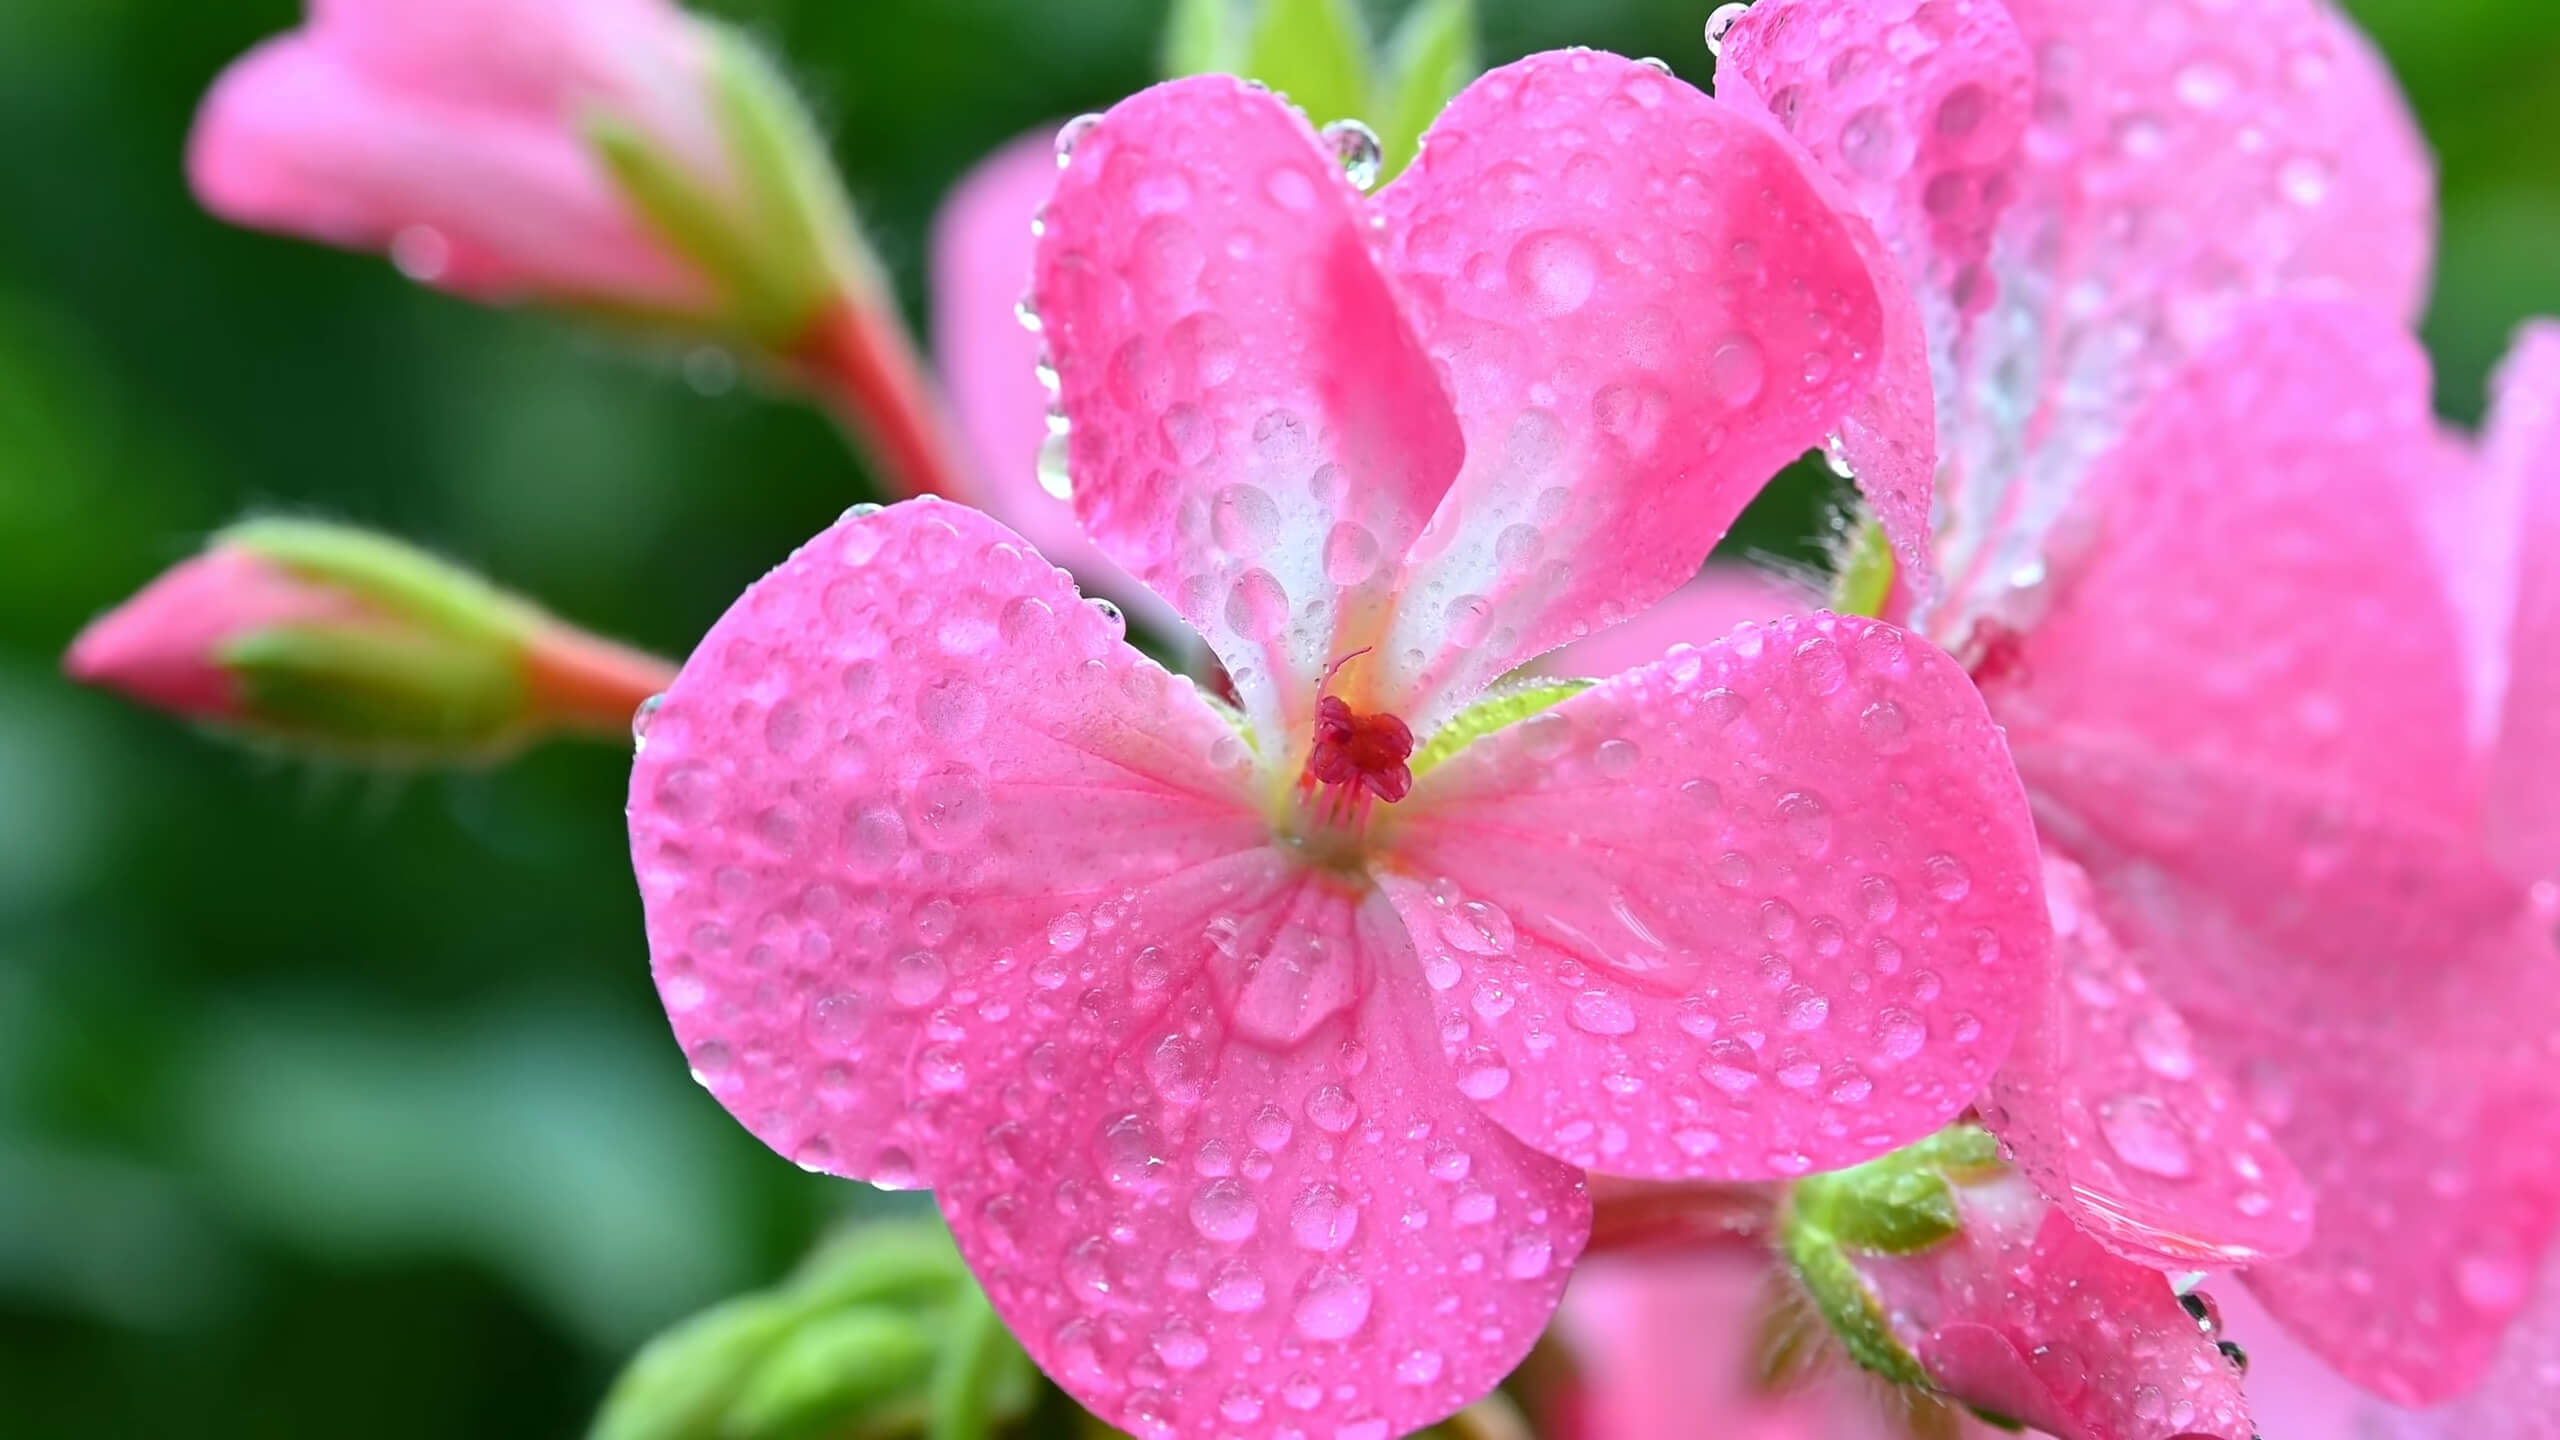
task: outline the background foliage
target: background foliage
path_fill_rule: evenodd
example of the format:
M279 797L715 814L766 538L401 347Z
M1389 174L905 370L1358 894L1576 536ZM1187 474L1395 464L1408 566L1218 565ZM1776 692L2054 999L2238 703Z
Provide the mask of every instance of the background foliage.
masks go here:
M626 1349L673 1316L781 1272L821 1220L863 1193L776 1162L689 1083L649 988L619 814L624 754L558 746L495 774L386 783L246 757L56 678L56 655L80 624L246 509L337 515L427 541L593 625L680 654L747 581L869 488L825 419L727 380L717 356L630 356L531 316L485 312L406 286L380 262L220 228L188 201L178 159L194 100L225 60L295 18L293 0L0 0L0 1428L12 1435L545 1436L573 1433ZM1150 79L1161 0L740 0L719 6L769 39L812 95L911 306L921 297L922 232L938 195L971 160L1021 130L1106 103ZM2408 86L2445 166L2443 269L2428 329L2447 415L2475 419L2485 374L2518 319L2560 305L2560 14L2548 0L2357 0ZM1489 57L1577 41L1662 57L1704 81L1703 0L1486 0ZM1753 511L1743 544L1800 554L1819 523L1824 487L1803 476Z

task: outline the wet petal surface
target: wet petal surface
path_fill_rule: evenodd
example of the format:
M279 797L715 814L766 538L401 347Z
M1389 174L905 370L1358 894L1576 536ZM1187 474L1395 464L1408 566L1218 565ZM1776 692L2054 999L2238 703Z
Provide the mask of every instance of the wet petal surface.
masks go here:
M1934 1130L1964 1108L2002 1055L2041 976L2047 939L2033 838L1999 739L1969 684L1949 659L1881 623L1819 614L1771 623L1619 677L1472 746L1421 780L1391 833L1388 887L1413 930L1460 1088L1533 1146L1600 1172L1656 1177L1769 1178L1857 1162Z

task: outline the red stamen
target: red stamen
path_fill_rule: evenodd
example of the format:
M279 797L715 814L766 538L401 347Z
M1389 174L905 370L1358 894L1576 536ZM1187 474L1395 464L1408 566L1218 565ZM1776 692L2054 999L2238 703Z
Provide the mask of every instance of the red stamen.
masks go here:
M1392 803L1409 794L1413 781L1408 763L1415 747L1411 730L1393 714L1359 715L1338 697L1322 696L1315 719L1314 738L1305 776L1307 784L1343 788L1348 792L1337 799L1336 804L1354 803L1358 791Z

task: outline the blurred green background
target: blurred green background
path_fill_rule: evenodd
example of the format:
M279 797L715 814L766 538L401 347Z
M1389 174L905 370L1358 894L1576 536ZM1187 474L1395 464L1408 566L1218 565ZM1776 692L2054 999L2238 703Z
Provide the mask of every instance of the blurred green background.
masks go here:
M194 100L228 58L297 18L293 0L0 0L0 1432L10 1436L554 1436L575 1433L621 1355L672 1317L777 1273L859 1188L805 1176L767 1154L688 1081L649 987L619 813L625 754L559 746L493 774L386 781L252 758L56 678L56 656L80 624L247 508L347 517L430 543L592 625L679 655L746 583L870 485L825 419L750 390L695 386L674 357L633 356L531 316L488 312L406 286L382 262L219 227L189 203L178 160ZM1163 0L747 0L720 7L772 41L809 92L912 307L921 297L921 235L939 193L976 157L1027 127L1105 104L1147 81ZM2518 319L2560 311L2560 9L2549 0L2363 0L2356 9L2393 59L2444 162L2443 268L2428 329L2447 415L2476 419L2484 377ZM1487 1L1489 58L1572 42L1660 55L1702 81L1704 0ZM1824 491L1803 479L1754 510L1744 544L1797 550L1816 527Z

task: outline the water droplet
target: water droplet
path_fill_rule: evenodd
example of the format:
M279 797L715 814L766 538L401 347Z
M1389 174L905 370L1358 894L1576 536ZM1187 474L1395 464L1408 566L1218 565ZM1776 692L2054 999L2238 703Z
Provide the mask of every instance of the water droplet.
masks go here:
M1266 1302L1266 1283L1263 1276L1240 1257L1228 1261L1211 1281L1207 1293L1211 1306L1228 1314L1246 1314L1259 1311Z
M1708 379L1713 392L1727 404L1737 408L1748 404L1760 394L1765 376L1765 358L1760 344L1749 336L1736 334L1727 337L1712 349L1708 362Z
M1589 990L1577 995L1570 1004L1569 1016L1576 1027L1592 1034L1612 1036L1630 1033L1637 1027L1633 1009L1626 999L1609 991Z
M1431 1384L1439 1378L1444 1368L1444 1359L1438 1351L1427 1349L1414 1349L1398 1360L1394 1368L1394 1375L1399 1383L1410 1386L1423 1386Z
M1323 559L1327 579L1336 586L1350 587L1363 583L1376 573L1382 556L1381 545L1374 533L1357 521L1342 521L1333 525L1327 536Z
M2523 1303L2530 1285L2526 1268L2511 1257L2481 1254L2464 1257L2456 1266L2456 1289L2466 1303L2486 1313L2502 1315L2512 1312Z
M1817 858L1828 851L1832 836L1832 820L1819 795L1810 791L1794 791L1781 796L1775 808L1788 837L1802 855Z
M1706 47L1712 56L1721 57L1725 40L1733 25L1749 11L1749 0L1733 0L1733 3L1721 4L1711 11L1705 22L1704 39Z
M2193 1153L2183 1125L2157 1098L2132 1095L2113 1098L2100 1103L2098 1121L2101 1135L2120 1159L2136 1170L2165 1179L2185 1179L2193 1175Z
M1884 1009L1877 1016L1875 1034L1880 1053L1887 1058L1896 1061L1906 1060L1917 1054L1926 1044L1927 1030L1925 1023L1912 1012L1897 1007Z
M1855 479L1854 472L1847 454L1843 437L1836 433L1826 435L1822 455L1825 466L1834 477L1842 479Z
M1891 113L1880 105L1869 105L1854 112L1843 125L1839 138L1839 148L1842 159L1857 173L1876 179L1888 178L1899 171L1895 127Z
M1812 1031L1820 1028L1828 1018L1829 1004L1825 997L1805 986L1794 986L1786 993L1782 1001L1782 1012L1788 1028L1799 1031Z
M1632 772L1641 756L1639 746L1622 738L1613 738L1602 742L1594 749L1593 760L1594 769L1603 776L1611 779L1623 778Z
M1457 1073L1458 1089L1469 1098L1478 1101L1489 1101L1503 1094L1511 1082L1511 1073L1501 1055L1490 1047L1476 1047L1461 1060Z
M2160 1008L2146 1011L2132 1024L2131 1039L2138 1056L2152 1072L2168 1079L2183 1080L2194 1075L2197 1065L2188 1030L2182 1018L2172 1010Z
M1346 1270L1328 1268L1316 1272L1293 1310L1293 1322L1299 1334L1311 1340L1341 1341L1358 1332L1368 1317L1373 1297L1368 1281Z
M1036 477L1044 492L1056 500L1067 501L1072 499L1073 488L1069 465L1071 447L1068 433L1062 429L1053 429L1041 440L1036 459Z
M1598 283L1600 258L1591 241L1575 230L1554 229L1529 233L1513 246L1506 265L1513 289L1534 312L1547 315L1564 315L1580 309L1589 301Z
M2315 156L2303 155L2286 160L2279 168L2277 178L2280 191L2289 202L2305 208L2317 206L2325 200L2330 187L2331 169L2327 162Z
M1443 620L1449 642L1461 648L1472 649L1484 643L1490 633L1494 608L1492 602L1482 595L1466 594L1452 599L1444 609Z
M1380 139L1369 126L1357 119L1340 119L1325 125L1321 133L1350 183L1364 192L1376 184L1381 170L1383 155Z
M1319 1182L1302 1192L1291 1208L1290 1219L1291 1236L1301 1248L1318 1253L1330 1253L1340 1250L1349 1243L1357 1227L1358 1207L1348 1201L1341 1189L1331 1184Z
M1940 899L1952 902L1963 900L1970 892L1970 875L1966 866L1952 854L1938 854L1930 857L1923 863L1931 890Z
M1512 953L1515 942L1515 930L1507 913L1492 903L1480 900L1470 900L1453 907L1442 916L1440 923L1442 936L1450 946L1473 955L1496 956Z
M631 722L635 757L644 752L648 733L656 715L665 703L666 696L661 693L646 698L635 710Z
M451 263L452 247L444 235L432 227L421 225L411 225L400 228L393 236L389 248L390 257L396 269L406 278L420 284L434 284L445 275Z
M1513 1279L1530 1280L1542 1277L1552 1268L1553 1248L1551 1239L1541 1232L1524 1231L1511 1237L1506 1249L1505 1270Z
M1258 1208L1242 1183L1231 1178L1221 1178L1210 1182L1193 1196L1188 1210L1192 1224L1203 1237L1228 1244L1240 1243L1253 1235L1258 1227Z
M1105 117L1096 113L1087 113L1075 117L1062 125L1055 138L1055 155L1058 166L1063 169L1071 163L1074 150L1079 143L1102 125Z
M1310 1122L1330 1134L1340 1134L1350 1129L1358 1120L1359 1108L1340 1085L1325 1085L1310 1094L1305 1104L1305 1115Z

